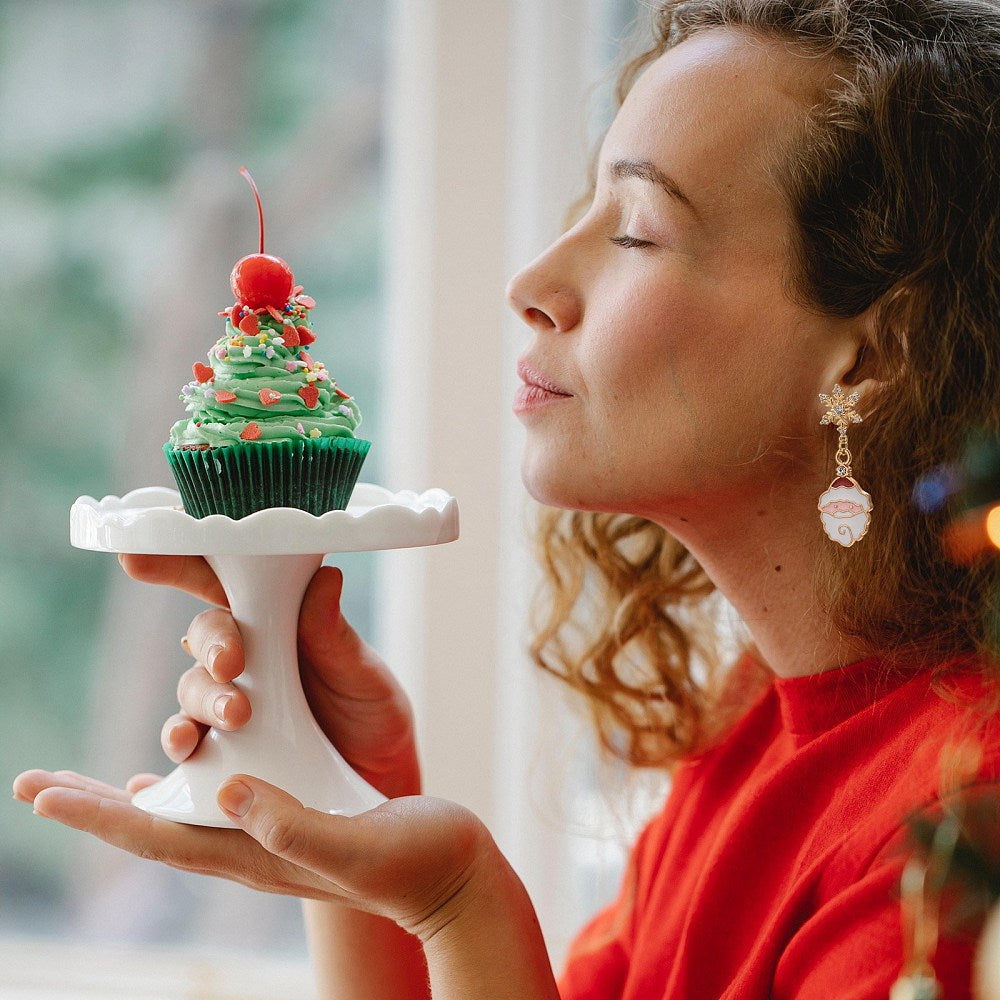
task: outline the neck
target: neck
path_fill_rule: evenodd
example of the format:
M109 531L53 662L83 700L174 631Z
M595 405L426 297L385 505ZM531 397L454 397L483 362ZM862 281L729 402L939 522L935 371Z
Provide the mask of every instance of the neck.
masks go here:
M833 545L820 530L816 501L823 487L804 488L785 485L768 494L755 490L752 504L731 499L714 507L702 501L654 518L688 547L715 585L740 616L764 662L778 677L793 677L819 673L872 654L866 645L838 634L816 594L815 570L823 544Z

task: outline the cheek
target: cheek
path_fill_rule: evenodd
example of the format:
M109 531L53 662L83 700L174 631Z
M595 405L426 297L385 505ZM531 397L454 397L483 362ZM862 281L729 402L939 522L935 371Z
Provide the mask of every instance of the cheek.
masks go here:
M658 436L676 448L679 436L686 436L704 427L726 382L724 359L718 321L702 297L691 293L691 283L678 283L638 290L613 302L604 322L594 325L590 341L582 345L592 409L599 420L618 423L627 434L645 438L644 444L656 446Z

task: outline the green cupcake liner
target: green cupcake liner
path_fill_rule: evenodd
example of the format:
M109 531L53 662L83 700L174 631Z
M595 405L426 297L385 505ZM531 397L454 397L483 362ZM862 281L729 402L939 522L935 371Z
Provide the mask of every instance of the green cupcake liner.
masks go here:
M370 441L354 438L318 438L299 441L255 442L206 449L177 449L167 442L164 449L182 499L185 512L198 518L218 513L238 520L258 510L276 507L293 507L318 515L333 510L346 508L370 446Z

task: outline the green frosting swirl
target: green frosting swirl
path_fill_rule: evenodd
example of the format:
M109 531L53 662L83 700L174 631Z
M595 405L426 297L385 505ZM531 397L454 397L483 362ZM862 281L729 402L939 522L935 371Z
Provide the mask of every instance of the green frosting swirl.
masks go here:
M282 339L283 324L266 312L258 315L259 334L245 334L227 320L225 333L207 353L214 376L209 382L192 381L183 387L181 397L192 417L179 420L170 430L170 444L176 448L208 445L217 448L246 443L241 436L251 422L259 427L258 441L282 441L321 437L353 437L362 417L354 399L339 389L322 364L311 358L308 347L286 346ZM310 328L304 307L293 302L291 317L296 326ZM314 405L308 406L310 389L304 399L299 391L313 385L317 391Z

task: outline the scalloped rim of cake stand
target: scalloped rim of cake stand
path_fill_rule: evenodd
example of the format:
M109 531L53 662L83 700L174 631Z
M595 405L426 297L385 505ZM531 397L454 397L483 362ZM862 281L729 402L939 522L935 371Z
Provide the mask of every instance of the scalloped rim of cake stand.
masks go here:
M159 554L213 554L284 555L376 550L442 544L458 538L459 530L457 500L442 489L394 492L372 483L358 483L346 510L331 511L318 516L293 508L267 508L237 520L218 514L199 519L183 512L177 491L161 487L141 487L122 496L105 496L101 501L89 496L79 497L70 511L70 535L73 546L96 551Z

